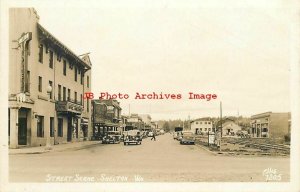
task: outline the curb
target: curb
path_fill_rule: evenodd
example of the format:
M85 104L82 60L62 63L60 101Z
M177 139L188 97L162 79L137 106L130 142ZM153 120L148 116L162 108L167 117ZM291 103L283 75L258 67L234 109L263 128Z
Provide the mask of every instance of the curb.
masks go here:
M89 146L94 145L101 144L99 143L93 143L89 144L80 146L68 147L62 149L58 149L46 150L38 151L22 152L23 151L18 152L14 153L16 152L9 152L8 155L15 155L30 154L40 154L52 152L59 152L66 151L72 149L78 149Z

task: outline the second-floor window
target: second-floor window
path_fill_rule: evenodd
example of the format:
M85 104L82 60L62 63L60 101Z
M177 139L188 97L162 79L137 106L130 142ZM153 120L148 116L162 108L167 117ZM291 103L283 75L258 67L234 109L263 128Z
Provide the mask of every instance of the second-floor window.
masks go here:
M66 87L63 87L63 101L66 101Z
M71 91L72 90L68 89L68 94L67 101L70 101L71 97Z
M87 76L87 86L89 89L89 76Z
M52 98L53 86L53 82L51 81L49 81L49 86L52 87L52 92L49 93L49 96L51 100Z
M61 101L61 85L58 85L58 101Z
M66 60L63 60L63 75L66 76L67 64Z
M38 91L41 92L42 92L42 78L40 75L38 78Z
M82 99L82 94L80 94L80 103L82 106L82 101L83 97Z
M49 68L52 68L53 70L53 51L50 50L49 53Z
M75 98L75 103L77 103L77 92L74 92L74 98L75 96L74 100Z
M80 81L82 86L83 84L83 78L84 80L83 72L81 72L80 77Z
M74 73L75 77L75 81L77 82L77 67L75 67Z
M39 52L38 61L41 63L43 63L43 46L41 43L39 46Z

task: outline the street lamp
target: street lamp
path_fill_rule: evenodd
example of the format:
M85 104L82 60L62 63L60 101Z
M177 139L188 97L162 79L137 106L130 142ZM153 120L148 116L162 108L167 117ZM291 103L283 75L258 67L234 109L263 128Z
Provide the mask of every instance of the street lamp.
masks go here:
M46 145L45 150L51 150L52 149L51 144L50 137L50 133L51 127L50 127L48 132L46 136ZM48 101L50 101L50 96L52 92L52 87L49 85L46 90L47 90L47 94L49 94L49 97Z

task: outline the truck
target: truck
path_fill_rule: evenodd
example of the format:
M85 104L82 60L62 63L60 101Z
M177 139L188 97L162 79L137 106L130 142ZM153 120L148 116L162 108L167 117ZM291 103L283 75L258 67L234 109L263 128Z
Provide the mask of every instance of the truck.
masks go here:
M173 135L173 139L175 140L176 138L176 140L180 139L181 135L182 130L183 132L183 127L175 127L174 131L175 131Z

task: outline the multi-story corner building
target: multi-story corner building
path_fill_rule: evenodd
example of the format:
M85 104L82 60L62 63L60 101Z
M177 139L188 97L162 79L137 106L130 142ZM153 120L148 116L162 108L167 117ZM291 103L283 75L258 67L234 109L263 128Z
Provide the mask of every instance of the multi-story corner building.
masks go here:
M11 148L17 148L20 146L43 146L47 144L57 144L82 140L87 139L91 136L90 104L90 100L83 100L84 92L91 92L91 64L88 54L78 56L60 41L45 29L39 22L39 17L36 11L32 8L13 8L9 10L9 107L9 144Z
M280 113L267 112L259 114L258 114L251 116L251 126L250 133L252 137L260 138L263 137L278 139L283 139L285 135L290 133L290 122L291 114L289 113Z
M121 112L122 108L120 107L120 103L116 100L103 100L96 99L92 100L92 108L93 106L92 112L93 132L93 138L95 139L99 139L103 137L106 133L108 131L122 131L123 125L123 123L121 117Z
M194 134L198 134L211 132L215 132L215 128L213 128L213 124L212 119L208 118L198 118L200 119L193 120L189 123L191 123L191 130Z

